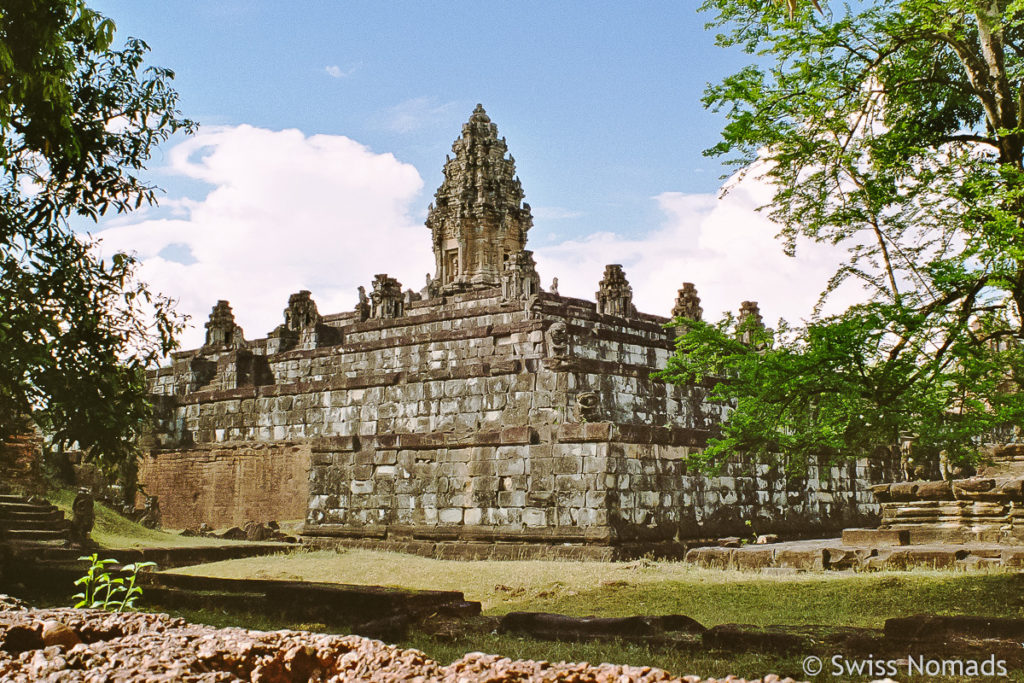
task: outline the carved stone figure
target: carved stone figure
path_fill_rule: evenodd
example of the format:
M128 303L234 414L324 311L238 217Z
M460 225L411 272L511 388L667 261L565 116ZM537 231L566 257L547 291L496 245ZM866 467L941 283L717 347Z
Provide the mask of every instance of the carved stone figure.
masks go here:
M371 307L364 286L358 286L358 302L355 309L359 317L360 321L365 321L370 317Z
M161 525L161 515L158 498L157 496L146 495L144 507L139 516L137 521L144 527L152 529L159 529Z
M551 294L557 295L559 294L558 287L558 278L554 277L550 286L549 291Z
M599 416L600 398L597 393L591 392L583 392L576 395L576 416L578 421L583 422L595 420Z
M89 537L95 521L94 506L94 499L90 490L86 488L80 488L72 504L72 517L70 533L70 545L82 548L95 547L95 542Z
M599 284L599 290L596 294L597 302L597 313L625 317L635 315L636 310L632 303L632 289L627 280L620 264L610 264L605 267L604 277Z
M371 303L371 317L377 319L390 319L399 317L404 314L404 302L401 284L394 278L390 277L386 274L376 274L373 286L373 290L370 295Z
M524 250L527 232L533 224L529 205L523 202L524 194L515 170L514 157L506 156L507 146L481 105L477 105L468 122L462 126L462 135L453 144L454 158L447 158L444 168L444 180L429 208L426 224L431 231L436 265L436 281L442 294L501 285L505 261Z
M558 358L570 355L570 340L566 324L560 320L551 325L547 332L549 353L553 357Z

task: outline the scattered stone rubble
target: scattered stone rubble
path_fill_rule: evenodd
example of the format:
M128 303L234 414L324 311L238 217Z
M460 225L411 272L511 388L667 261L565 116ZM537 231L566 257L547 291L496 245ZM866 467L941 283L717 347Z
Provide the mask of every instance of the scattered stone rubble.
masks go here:
M534 661L515 661L496 655L472 653L445 667L416 650L405 650L356 636L337 636L295 631L258 632L237 628L216 629L160 614L137 613L113 614L95 610L51 609L33 610L18 601L0 595L0 679L7 681L243 681L264 682L373 680L378 681L543 681L570 680L583 682L682 681L689 683L714 680L691 675L679 678L657 668L599 664ZM757 681L779 683L793 681L770 675ZM719 680L740 683L744 680L730 676Z
M290 543L297 543L298 539L281 531L278 523L274 521L264 523L253 521L248 521L241 527L235 526L217 534L209 525L204 523L195 528L186 528L181 532L181 536L192 537L204 537L255 542L272 541Z

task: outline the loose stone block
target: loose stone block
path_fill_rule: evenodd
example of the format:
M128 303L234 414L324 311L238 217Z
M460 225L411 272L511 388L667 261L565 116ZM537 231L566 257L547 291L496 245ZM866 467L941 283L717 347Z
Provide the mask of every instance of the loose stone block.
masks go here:
M903 546L909 544L909 532L905 530L849 528L842 531L842 541L844 545L864 547L891 546Z

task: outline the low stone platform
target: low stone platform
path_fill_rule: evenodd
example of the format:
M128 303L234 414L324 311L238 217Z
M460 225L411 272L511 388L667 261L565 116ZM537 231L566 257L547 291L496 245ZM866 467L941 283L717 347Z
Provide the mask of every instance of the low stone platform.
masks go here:
M478 540L379 539L311 536L302 538L304 545L321 549L354 548L410 554L442 560L490 560L499 561L522 560L553 560L605 562L629 560L647 556L663 559L682 560L692 545L685 542L670 542L626 543L615 545L601 545L593 543L524 541L516 543L510 542L498 542L486 539Z
M981 465L976 476L943 480L894 482L872 486L871 491L880 506L881 516L878 532L904 534L902 544L914 546L919 545L948 544L956 545L977 543L1024 547L1024 444L1004 444L990 447L986 462Z
M40 562L54 564L78 564L78 558L95 552L103 558L114 558L124 564L148 561L156 563L159 568L165 569L293 551L294 546L273 542L232 542L221 545L178 547L154 547L134 549L98 548L91 550L66 547L63 543L41 542L12 542L11 547L16 559L31 565Z
M466 601L462 592L414 590L384 587L284 580L252 579L230 579L170 573L152 573L143 575L143 603L163 607L217 607L236 612L258 611L263 614L277 614L292 620L347 625L353 633L370 637L399 637L410 623L427 615L444 615L450 617L464 617L480 615L481 603Z
M910 545L897 542L907 536L896 534L893 540L884 533L880 534L878 543L868 542L871 533L879 530L846 530L865 533L851 533L852 544L846 541L847 533L841 538L788 542L760 545L746 545L738 547L708 546L692 549L686 553L685 562L707 567L729 569L798 571L907 569L913 567L968 569L993 567L1024 568L1024 547L1010 547L993 544L971 543L959 545L944 544Z

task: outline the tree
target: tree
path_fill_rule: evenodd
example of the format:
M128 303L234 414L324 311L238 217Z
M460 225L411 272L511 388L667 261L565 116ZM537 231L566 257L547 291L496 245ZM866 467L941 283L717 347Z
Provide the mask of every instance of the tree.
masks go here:
M794 17L801 4L800 0L773 0L773 3L777 5L785 5L789 14L790 18ZM818 0L808 0L815 9L821 12L821 7Z
M795 22L783 6L767 7L757 0L707 0L701 9L717 13L718 43L761 55L770 65L748 67L706 90L704 103L727 117L721 141L707 153L723 156L774 184L775 194L766 211L779 226L783 248L793 256L803 239L846 246L849 254L821 296L823 305L843 283L861 282L865 301L831 317L821 314L821 303L808 324L758 332L755 344L738 343L734 321L690 325L663 377L675 382L716 377L715 396L735 404L720 436L700 458L710 468L738 449L768 460L783 452L798 469L812 453L835 459L870 455L878 448L912 437L922 451L962 460L976 458L980 443L1024 418L1022 338L1024 334L1024 125L1024 4L1018 0L884 0L832 15L801 7Z
M172 71L142 66L147 44L131 38L122 50L111 49L115 25L77 0L1 0L0 11L0 335L0 437L22 428L26 415L38 423L55 447L77 445L106 471L132 474L134 466L134 442L150 411L143 369L172 348L182 321L174 315L170 300L154 293L135 278L136 259L119 253L105 262L97 254L94 240L73 230L71 221L92 222L105 213L129 211L154 202L157 191L140 177L154 147L176 131L191 131L195 124L179 115L176 93L169 87Z

